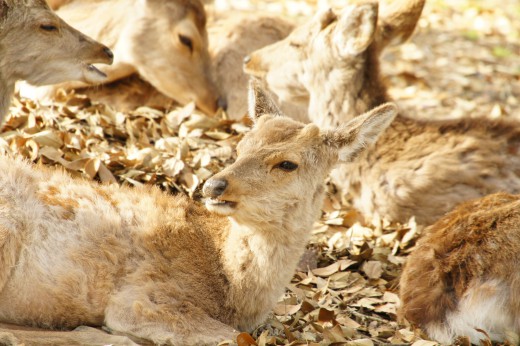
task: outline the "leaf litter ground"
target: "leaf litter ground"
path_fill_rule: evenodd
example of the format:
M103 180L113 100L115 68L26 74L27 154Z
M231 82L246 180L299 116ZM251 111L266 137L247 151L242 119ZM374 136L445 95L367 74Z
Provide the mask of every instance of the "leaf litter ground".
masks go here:
M210 118L195 110L192 104L163 112L152 108L142 107L130 112L121 113L79 94L62 92L54 102L38 104L31 101L16 99L0 138L0 150L11 155L20 154L37 163L62 167L72 174L104 182L128 185L154 184L171 193L185 193L196 199L205 180L235 159L234 147L251 125L247 120L231 121L222 113ZM333 186L329 185L330 194L325 201L321 220L316 223L308 249L284 296L275 307L266 322L250 334L242 333L237 341L240 346L289 345L402 345L427 346L435 344L405 321L397 321L399 273L421 230L412 220L404 225L389 224L383 220L365 220L349 206L348 199L339 199ZM405 44L387 49L383 57L383 72L387 76L391 94L407 115L428 118L445 118L465 116L512 117L520 115L520 20L520 3L515 1L433 0L427 3L414 37ZM216 2L216 6L261 9L279 13L301 22L325 5L326 1L264 1L225 0Z

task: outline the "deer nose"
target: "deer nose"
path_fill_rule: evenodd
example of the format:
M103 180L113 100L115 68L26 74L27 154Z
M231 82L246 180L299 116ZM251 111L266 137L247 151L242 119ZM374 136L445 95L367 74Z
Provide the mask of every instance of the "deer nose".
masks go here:
M222 195L226 189L228 185L228 184L227 180L223 179L211 179L207 180L203 187L203 195L206 197L216 198Z
M227 110L228 105L227 100L223 97L219 97L217 101L217 105L218 107L224 109L222 110Z
M246 56L243 60L243 64L248 64L251 60L251 56L250 55Z
M108 47L104 47L103 49L104 53L108 56L108 58L112 60L114 57L113 53Z

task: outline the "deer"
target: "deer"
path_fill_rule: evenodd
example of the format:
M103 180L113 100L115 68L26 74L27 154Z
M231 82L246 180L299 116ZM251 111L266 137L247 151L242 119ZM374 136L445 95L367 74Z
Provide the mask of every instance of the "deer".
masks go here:
M419 225L430 225L461 202L501 191L520 194L520 123L509 119L467 118L452 120L423 120L399 114L375 145L371 147L356 161L339 167L331 175L334 183L351 197L353 206L370 220L386 219L390 221L404 223L414 217ZM387 45L409 37L421 12L423 0L400 0L387 5L370 2L347 6L341 11L328 10L317 14L308 22L295 29L286 39L256 51L246 58L244 68L247 73L264 80L273 91L285 101L303 104L308 95L308 118L320 127L335 126L349 121L365 111L390 100L380 72L379 56Z
M206 26L206 13L200 0L78 0L56 1L48 1L56 11L57 15L97 40L104 43L114 51L114 65L100 68L107 76L104 83L110 83L137 74L157 90L162 97L154 97L159 100L172 99L183 105L194 102L199 109L210 115L215 114L219 107L225 108L225 100L220 95L212 77ZM20 94L25 97L42 100L52 98L60 88L73 89L90 86L84 83L66 83L37 89L27 84L20 85Z
M294 25L281 17L265 13L241 11L221 12L210 9L207 13L208 48L209 53L211 74L221 97L225 101L226 109L226 114L229 118L237 120L243 118L247 113L247 87L249 78L242 70L242 60L253 51L283 39L292 31ZM106 103L119 110L129 111L143 105L161 109L170 109L173 103L171 98L160 92L152 84L148 83L134 74L103 86L80 88L77 92L88 95L93 100ZM98 5L97 0L47 0L53 9L58 9L68 3L81 1L82 5L81 11L85 13L95 12ZM66 18L72 20L80 27L87 27L92 26L91 22L96 22L98 26L100 21L109 22L112 16L70 16ZM307 121L306 114L306 107L300 107L287 103L278 102L283 112L298 120ZM146 41L156 41L161 42L169 40L168 31L159 32L146 30L137 38L141 39L146 36ZM197 68L187 67L181 72L188 75L190 79L196 80L201 73ZM147 64L146 69L158 69L157 73L164 73L165 68L151 64ZM121 10L128 12L127 17L134 17L135 7L129 6ZM160 7L151 7L149 11L158 11L152 17L159 17L164 16ZM167 66L175 73L179 73L176 60ZM118 26L102 25L107 30L115 31L120 30ZM105 6L116 6L118 2L107 2ZM123 30L136 30L132 27ZM107 9L106 13L114 12Z
M413 251L408 257L400 279L401 317L424 329L430 337L444 344L453 344L458 337L467 337L472 344L479 344L480 340L488 340L518 344L518 336L520 332L520 302L518 298L520 290L520 275L516 267L520 261L520 196L501 192L463 203L425 230Z
M106 75L93 65L94 63L111 64L113 60L113 54L110 49L88 37L70 26L53 13L43 0L0 0L0 126L8 112L16 81L24 79L36 85L50 84L73 80L95 83L99 83L105 79Z
M242 62L246 56L256 50L284 39L295 28L292 23L278 16L270 14L234 11L227 13L217 13L208 24L209 47L215 79L222 93L226 97L227 105L226 113L232 119L241 119L247 112L247 88L249 76L242 71ZM273 96L283 113L299 121L308 122L306 107L282 101L274 93Z
M0 157L0 262L0 323L52 329L70 329L83 325L94 327L103 325L110 330L161 344L186 345L208 345L236 337L238 331L250 330L263 320L289 283L319 213L325 193L324 180L336 162L354 160L391 123L397 113L395 103L384 104L335 129L320 130L315 124L305 124L284 116L269 95L252 81L249 98L250 114L255 126L238 143L236 161L206 181L203 187L204 205L181 195L173 196L149 186L134 188L114 184L109 185L73 178L62 171L43 166L35 167L18 158ZM12 331L12 338L24 339L24 330Z

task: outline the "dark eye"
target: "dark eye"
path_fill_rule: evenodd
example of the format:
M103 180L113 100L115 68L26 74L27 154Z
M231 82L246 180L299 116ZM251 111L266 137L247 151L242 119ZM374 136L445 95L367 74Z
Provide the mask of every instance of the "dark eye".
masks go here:
M189 51L193 51L193 43L191 39L189 37L179 34L178 36L181 43L186 46L191 50Z
M51 32L56 31L58 30L56 26L52 25L48 25L44 24L45 25L40 25L40 29L41 29L45 31Z
M298 164L288 161L284 161L280 163L276 165L275 164L275 168L278 168L284 171L289 172L296 170L298 168Z

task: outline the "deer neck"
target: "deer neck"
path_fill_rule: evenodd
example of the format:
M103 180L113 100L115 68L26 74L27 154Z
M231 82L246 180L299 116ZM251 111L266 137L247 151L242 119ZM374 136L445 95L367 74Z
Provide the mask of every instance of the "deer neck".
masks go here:
M310 90L309 118L320 127L334 127L347 122L357 116L389 100L388 94L380 73L379 62L379 56L376 48L371 46L364 52L364 56L337 66L325 73L321 74L322 80L315 83Z
M312 199L304 207L305 201L298 201L296 205L292 204L278 209L286 209L270 221L249 223L235 220L231 216L228 236L223 245L223 263L231 288L228 302L236 313L231 324L239 330L248 330L262 321L283 293L286 286L290 281L310 236L310 232L319 212L324 193L321 185Z

